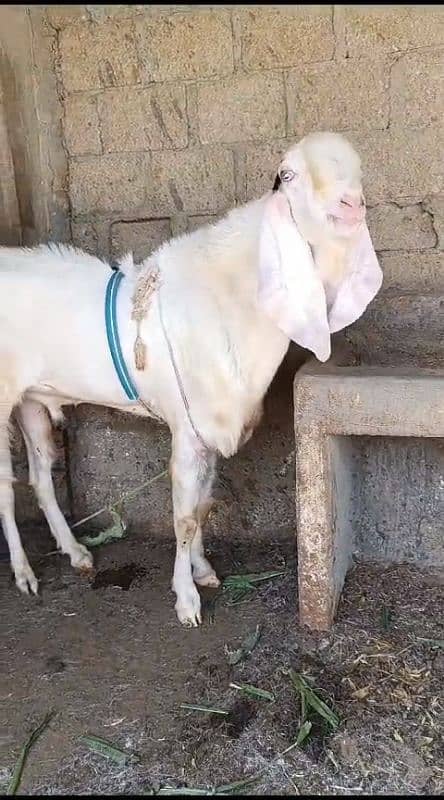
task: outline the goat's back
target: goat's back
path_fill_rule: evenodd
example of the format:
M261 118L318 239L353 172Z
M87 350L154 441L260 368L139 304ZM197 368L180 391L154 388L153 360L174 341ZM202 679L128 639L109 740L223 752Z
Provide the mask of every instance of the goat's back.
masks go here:
M8 380L15 379L21 391L30 384L38 383L43 369L54 370L67 358L74 358L75 365L76 342L80 333L79 328L89 324L87 320L91 307L102 307L104 290L110 273L110 267L95 257L66 246L42 245L35 248L0 248L0 361L0 377L6 380L5 373L8 365ZM91 338L96 338L98 331L90 330ZM100 320L98 327L103 328Z

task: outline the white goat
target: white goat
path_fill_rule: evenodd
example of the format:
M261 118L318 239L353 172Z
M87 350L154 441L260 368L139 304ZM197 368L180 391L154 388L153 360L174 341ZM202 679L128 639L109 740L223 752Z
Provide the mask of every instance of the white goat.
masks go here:
M37 582L23 549L14 516L13 481L8 440L8 422L13 410L26 442L32 484L58 546L76 568L91 569L91 555L72 535L56 502L51 476L51 422L62 419L61 406L89 402L148 417L150 410L169 425L172 435L171 475L177 548L172 586L177 596L176 611L181 623L194 626L200 622L200 599L195 584L217 586L219 582L204 554L201 528L208 511L216 454L230 457L249 436L260 416L263 397L292 340L313 351L322 362L330 356L330 334L357 320L381 286L382 276L366 226L359 157L347 141L335 133L310 134L287 152L280 166L274 188L263 197L231 211L223 220L165 243L137 268L128 256L121 265L124 275L118 296L117 319L123 357L144 405L126 399L111 359L104 323L104 297L112 269L99 259L69 247L50 245L32 249L0 248L0 515L18 588L37 593ZM158 274L160 280L141 318L134 319L134 297L142 297L147 276ZM135 336L146 345L146 368L134 369Z

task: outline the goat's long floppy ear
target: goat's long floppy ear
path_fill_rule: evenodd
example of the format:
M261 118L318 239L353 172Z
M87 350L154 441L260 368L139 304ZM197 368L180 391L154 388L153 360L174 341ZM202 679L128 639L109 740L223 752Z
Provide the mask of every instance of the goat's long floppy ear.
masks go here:
M366 224L364 223L356 239L355 245L351 251L344 278L337 290L328 315L329 328L331 333L338 331L351 324L361 316L370 302L375 296L381 287L383 279L383 274L376 256L368 229Z
M260 235L259 255L258 303L260 307L290 339L313 352L320 361L327 361L331 351L325 292L321 281L316 271L310 248L300 234L293 219L288 201L282 193L276 192L266 200Z

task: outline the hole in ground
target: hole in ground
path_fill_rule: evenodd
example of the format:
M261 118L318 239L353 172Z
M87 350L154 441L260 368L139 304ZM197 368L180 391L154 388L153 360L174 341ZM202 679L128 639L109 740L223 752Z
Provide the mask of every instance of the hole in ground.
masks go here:
M253 703L246 700L238 700L235 704L230 712L225 719L227 735L233 739L237 739L245 729L249 725L256 715L257 711Z
M98 572L93 582L92 587L94 590L111 586L118 587L124 590L128 590L135 579L137 577L144 573L146 570L135 564L128 564L115 568L111 568Z

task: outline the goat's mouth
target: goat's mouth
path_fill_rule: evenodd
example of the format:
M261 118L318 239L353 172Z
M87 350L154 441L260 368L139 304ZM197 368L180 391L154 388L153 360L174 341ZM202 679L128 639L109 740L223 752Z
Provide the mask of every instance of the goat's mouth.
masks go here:
M327 214L327 218L328 222L336 228L346 231L352 232L356 230L363 222L365 218L345 219L343 217L332 214Z

